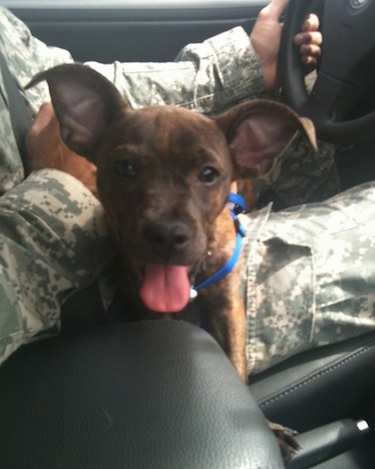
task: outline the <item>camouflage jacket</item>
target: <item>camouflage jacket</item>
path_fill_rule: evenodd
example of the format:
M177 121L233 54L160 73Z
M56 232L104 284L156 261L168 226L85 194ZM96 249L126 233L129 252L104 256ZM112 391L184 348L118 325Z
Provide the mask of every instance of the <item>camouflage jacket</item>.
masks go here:
M45 170L33 174L23 183L23 169L11 128L6 93L0 73L0 191L5 194L0 198L0 362L22 344L39 337L58 332L61 304L72 290L87 285L102 271L112 254L100 204L82 184L70 176L57 171ZM304 210L286 213L289 228L283 226L283 214L274 214L268 208L250 215L247 220L251 225L244 251L246 259L242 282L242 291L249 317L247 348L250 371L257 371L305 347L307 335L311 346L340 339L327 319L334 316L333 309L323 316L324 299L329 300L331 292L320 283L321 303L314 310L315 281L307 287L303 282L312 279L312 261L318 248L311 238L295 239L298 222L310 234L321 228L321 223L314 224L320 214L318 205L315 212ZM240 27L202 42L185 47L173 63L90 64L112 80L134 109L149 104L162 103L184 106L208 114L216 114L241 101L263 95L263 80L258 61L247 35ZM297 137L267 180L258 184L259 193L271 186L275 195L287 205L322 199L338 191L338 184L331 146L322 144L319 152L313 153L302 139ZM73 59L67 51L49 47L32 37L26 26L5 9L0 7L0 48L33 115L42 103L50 99L45 83L25 92L24 87L35 73ZM273 276L262 275L268 266L270 255L276 256L275 246L281 249L280 253L302 252L297 263L285 263L274 272L290 282L284 285L267 281ZM295 303L290 324L286 313L287 301L278 297L289 291ZM363 331L363 322L372 325L371 318L360 310L364 320L352 327L347 335ZM267 300L266 289L274 293L275 303ZM350 315L336 315L345 322ZM324 263L321 256L318 265L323 271ZM334 237L320 241L327 245ZM321 210L327 210L323 204Z

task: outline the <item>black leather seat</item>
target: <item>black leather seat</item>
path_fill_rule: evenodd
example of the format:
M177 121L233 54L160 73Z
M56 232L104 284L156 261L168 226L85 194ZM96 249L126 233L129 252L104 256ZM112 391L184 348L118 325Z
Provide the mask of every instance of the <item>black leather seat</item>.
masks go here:
M63 317L63 333L58 337L26 346L9 358L0 369L0 422L6 422L0 440L0 460L9 468L89 467L108 468L126 467L143 468L235 468L239 467L269 469L284 467L276 443L255 400L269 419L295 428L302 433L303 448L298 459L291 460L290 468L315 467L330 469L365 469L375 466L375 369L375 332L334 345L305 352L253 377L249 389L242 382L226 357L214 340L202 330L181 321L132 323L121 324L119 320L123 306L121 300L115 304L109 317L103 315L95 286L82 291L65 305ZM372 430L363 437L352 431L354 421L366 418ZM323 451L322 440L332 440ZM317 465L316 461L330 459L326 463ZM324 425L339 421L333 428Z
M9 469L34 468L191 468L234 469L239 467L276 469L284 466L274 437L249 391L217 344L208 334L194 326L179 321L155 322L110 325L95 327L25 346L8 359L0 369L0 420L2 427L0 442L0 459L2 467Z

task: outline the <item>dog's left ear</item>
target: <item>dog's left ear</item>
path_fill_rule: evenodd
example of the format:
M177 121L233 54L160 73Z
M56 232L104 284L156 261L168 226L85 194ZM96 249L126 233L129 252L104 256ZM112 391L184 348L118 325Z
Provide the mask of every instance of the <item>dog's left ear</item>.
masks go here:
M27 86L27 89L46 79L48 84L55 113L60 126L60 133L63 140L70 149L95 163L94 150L105 130L111 123L121 108L125 108L127 106L121 95L112 83L99 73L85 65L75 63L59 65L36 75Z
M314 125L309 119L300 117L288 107L277 102L265 100L255 100L238 105L216 118L216 122L226 136L237 171L237 178L259 178L270 172L276 159L285 150L298 130L305 135L314 149L317 149Z

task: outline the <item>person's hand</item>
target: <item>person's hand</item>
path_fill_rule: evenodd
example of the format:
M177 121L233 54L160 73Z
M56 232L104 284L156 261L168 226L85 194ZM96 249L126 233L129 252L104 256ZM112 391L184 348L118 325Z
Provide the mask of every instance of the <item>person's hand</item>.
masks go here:
M322 34L318 31L319 25L320 27L319 18L314 14L310 14L302 25L301 32L295 35L294 40L294 44L299 48L302 62L305 66L306 73L309 73L314 70L321 55Z
M280 17L290 0L272 0L269 4L261 10L253 29L250 35L250 39L259 58L263 71L265 88L272 91L278 87L277 74L277 64L283 25L280 21ZM319 20L316 15L311 14L302 25L301 32L295 36L294 42L300 49L301 60L306 69L306 73L312 71L316 66L317 61L321 53L322 35L318 30L319 26Z
M51 103L45 103L41 107L32 127L29 132L26 142L30 171L47 168L51 168L60 170L70 174L79 180L95 195L97 195L96 180L96 166L84 158L71 151L63 142L60 136L58 123Z

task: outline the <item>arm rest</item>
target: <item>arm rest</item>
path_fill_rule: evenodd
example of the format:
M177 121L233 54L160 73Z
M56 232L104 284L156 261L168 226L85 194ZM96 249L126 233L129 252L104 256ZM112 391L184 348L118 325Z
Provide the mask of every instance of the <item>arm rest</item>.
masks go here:
M0 421L4 427L0 441L0 459L7 468L36 467L40 469L54 467L133 468L205 468L226 469L242 467L275 469L284 467L274 438L249 391L215 341L205 332L191 325L178 321L156 321L150 322L103 326L31 344L18 351L0 368Z

